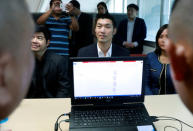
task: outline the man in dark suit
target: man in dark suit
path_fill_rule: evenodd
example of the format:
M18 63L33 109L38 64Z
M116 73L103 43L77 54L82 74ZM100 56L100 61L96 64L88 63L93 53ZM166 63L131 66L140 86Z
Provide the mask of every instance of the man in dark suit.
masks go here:
M146 37L146 25L143 19L136 17L137 15L138 10L139 10L138 6L134 4L131 4L127 6L127 11L128 19L125 19L121 21L118 28L117 33L115 36L114 41L115 42L120 45L124 46L124 47L129 49L131 54L141 54L143 51L143 46L144 40Z
M95 23L95 31L97 39L97 44L92 44L86 47L81 48L78 53L78 57L114 57L125 56L129 56L129 51L123 48L118 45L114 44L112 44L112 40L113 36L116 32L116 25L115 21L111 15L109 14L101 14L97 15Z
M81 48L93 43L93 39L92 30L93 24L92 26L93 21L92 17L88 14L83 12L81 12L80 8L80 4L79 2L75 0L71 0L69 3L73 5L73 9L72 11L76 18L78 19L79 29L77 32L73 31L72 30L72 35L70 48L70 52L71 56L72 56L76 57L77 55L78 50Z
M70 85L68 75L68 60L67 56L61 56L47 51L47 47L49 44L50 34L48 29L44 26L37 26L35 32L31 41L31 50L33 51L36 61L35 69L33 75L31 84L30 89L27 96L29 98L42 98L69 97L69 93L68 91L70 87Z

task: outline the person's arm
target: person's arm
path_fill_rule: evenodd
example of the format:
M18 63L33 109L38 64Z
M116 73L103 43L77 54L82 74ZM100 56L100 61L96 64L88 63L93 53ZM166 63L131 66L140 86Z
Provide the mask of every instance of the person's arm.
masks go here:
M141 38L143 41L146 37L147 32L147 28L144 20L142 20L142 27L141 34Z
M79 25L77 20L75 16L71 16L71 20L70 29L73 31L78 31L79 29Z
M78 57L84 57L86 52L85 49L85 47L81 48L78 50L77 58Z
M141 23L139 24L141 24L140 29L140 33L139 38L135 41L133 41L133 43L137 42L137 46L136 44L135 47L139 46L143 46L144 40L146 37L147 32L147 28L144 20L142 19Z
M128 27L124 25L127 25L125 24L125 20L124 20L122 21L121 21L117 29L117 33L114 35L113 42L123 47L125 46L123 44L125 40L126 42L126 38L124 41L124 36L126 35L125 32L125 30L128 30L124 28L126 28Z
M71 3L68 3L65 8L66 8L67 12L71 18L71 25L70 23L69 28L73 31L78 31L79 30L79 26L77 18L75 16L74 10L76 10L76 6L75 8Z
M40 24L41 26L41 24L45 24L45 23L49 17L52 13L55 7L54 3L51 8L46 12L38 18L36 22L38 23L36 24Z
M65 58L60 59L58 64L57 67L58 68L57 71L58 77L57 75L58 83L58 87L56 96L57 98L61 98L70 97L70 88L71 86L69 78L68 69L69 68L68 63L68 58L64 56L63 57Z
M93 19L91 15L89 14L86 15L87 18L84 19L86 20L85 23L88 23L84 25L84 30L85 28L84 32L85 30L85 34L87 37L86 36L84 42L85 40L85 46L86 46L93 43L93 34L92 33L93 29L92 31L93 27Z
M144 78L143 76L144 80L145 94L146 95L153 95L153 93L150 87L151 80L150 71L150 67L151 69L150 64L149 57L148 55L145 59L144 64Z

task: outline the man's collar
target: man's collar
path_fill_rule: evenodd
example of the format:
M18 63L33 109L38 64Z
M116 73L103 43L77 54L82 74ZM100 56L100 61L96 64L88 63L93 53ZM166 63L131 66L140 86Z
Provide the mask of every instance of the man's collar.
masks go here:
M135 16L134 20L130 20L128 17L128 22L135 22L136 18Z
M36 60L41 61L43 61L45 58L47 54L47 49L43 52L42 52L41 56L39 56L39 59L38 56L39 55L41 55L39 54L34 54L36 59Z
M103 52L100 48L97 42L97 48L98 56L100 57L111 57L112 53L112 42L106 54L106 56L105 56Z

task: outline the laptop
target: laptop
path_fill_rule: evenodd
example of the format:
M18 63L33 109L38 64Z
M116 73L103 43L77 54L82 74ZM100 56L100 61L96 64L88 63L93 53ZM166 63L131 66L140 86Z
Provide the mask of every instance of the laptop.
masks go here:
M100 58L90 58L71 58L72 70L72 86L73 86L71 103L72 105L71 109L70 124L70 131L155 131L155 128L153 124L143 103L144 102L143 73L144 61L144 57L122 57Z

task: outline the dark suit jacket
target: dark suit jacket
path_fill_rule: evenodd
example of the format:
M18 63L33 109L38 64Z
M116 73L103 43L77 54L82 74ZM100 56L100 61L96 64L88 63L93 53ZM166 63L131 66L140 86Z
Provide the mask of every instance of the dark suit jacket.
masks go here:
M43 57L42 61L40 61L36 60L36 64L32 79L31 85L27 96L29 98L45 98L64 97L69 97L70 94L69 93L70 84L68 74L68 58L67 56L63 56L57 55L53 53L46 51Z
M93 20L91 16L89 14L85 13L82 12L78 19L79 27L79 31L77 32L72 32L71 49L71 55L73 56L77 56L77 53L79 49L83 47L93 43L93 38L92 31L93 25L92 27Z
M78 53L78 57L98 57L97 44L92 44L86 47L81 48ZM112 57L118 57L125 56L129 56L129 52L128 50L123 48L118 45L114 44L112 44Z
M133 54L142 53L143 49L143 46L144 40L146 37L146 31L147 33L146 25L143 19L139 18L136 17L136 21L135 19L133 34L132 41L133 42L137 41L138 42L138 46L132 49L130 49L130 53L135 53ZM124 45L122 45L124 41L127 41L127 29L128 19L125 19L121 21L118 28L117 32L114 38L114 42L122 46Z

